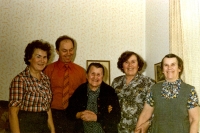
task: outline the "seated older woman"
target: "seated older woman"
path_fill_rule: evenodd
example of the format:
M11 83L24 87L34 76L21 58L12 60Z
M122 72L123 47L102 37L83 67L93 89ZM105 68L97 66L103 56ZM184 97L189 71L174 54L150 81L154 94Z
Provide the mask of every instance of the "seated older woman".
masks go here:
M104 71L104 67L99 63L91 63L88 68L87 71L87 80L89 81L79 86L76 90L72 96L69 101L68 112L68 116L75 120L76 121L75 128L75 132L82 133L117 133L117 125L120 120L120 108L117 95L112 87L108 85L103 82Z
M197 133L198 131L199 116L198 111L199 106L197 94L194 87L190 85L183 82L180 78L180 76L183 70L183 62L181 58L176 55L172 54L167 54L162 60L161 64L161 68L164 74L165 78L165 82L158 83L152 86L150 91L147 96L146 102L143 110L139 118L136 128L135 133L140 133L140 125L145 122L151 117L152 113L154 113L154 118L152 124L152 128L151 132L154 133Z

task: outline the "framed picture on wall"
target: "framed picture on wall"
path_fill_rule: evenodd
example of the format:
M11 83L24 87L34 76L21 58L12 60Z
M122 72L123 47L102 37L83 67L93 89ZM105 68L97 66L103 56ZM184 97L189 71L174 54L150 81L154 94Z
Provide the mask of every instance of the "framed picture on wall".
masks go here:
M87 69L88 67L91 63L99 63L103 65L104 67L105 74L104 75L103 81L109 85L110 85L110 61L106 60L86 60L86 65Z
M161 62L154 64L155 78L156 83L161 82L165 80L164 75L161 69Z

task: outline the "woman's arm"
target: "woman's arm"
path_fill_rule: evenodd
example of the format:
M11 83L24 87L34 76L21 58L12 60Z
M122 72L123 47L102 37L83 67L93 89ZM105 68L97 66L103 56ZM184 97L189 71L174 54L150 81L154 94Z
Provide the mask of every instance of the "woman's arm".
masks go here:
M143 124L148 121L151 117L153 113L154 108L149 105L150 104L145 103L144 107L140 115L135 129L135 133L139 133L141 129L141 133L144 133L144 131L142 127L142 123Z
M12 133L20 133L19 122L18 117L19 107L9 107L9 118L10 128Z
M139 126L137 129L139 131L141 131L141 133L147 133L148 129L151 124L150 120L147 121Z
M47 110L48 118L48 126L51 132L51 133L55 133L55 129L53 121L51 109L50 108L48 112Z
M199 107L197 106L194 108L192 108L188 110L189 115L190 127L190 133L197 133L198 132L199 120Z

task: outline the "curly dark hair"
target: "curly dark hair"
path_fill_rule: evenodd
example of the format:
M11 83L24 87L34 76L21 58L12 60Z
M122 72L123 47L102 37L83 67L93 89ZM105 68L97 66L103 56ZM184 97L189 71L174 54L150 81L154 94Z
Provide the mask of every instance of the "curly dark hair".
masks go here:
M132 55L135 55L137 59L139 68L138 71L141 71L144 65L144 61L143 60L137 53L130 51L125 51L125 53L124 51L118 59L117 66L124 74L123 65L123 63L127 61Z
M93 66L97 68L102 68L103 72L103 76L104 74L104 68L102 64L98 63L94 63L96 62L92 63L88 66L86 73L88 74L91 67Z
M161 69L163 72L163 62L165 58L176 58L178 62L178 68L181 70L179 74L179 79L182 73L184 68L183 64L183 60L178 56L174 54L170 53L172 54L168 54L164 56L161 62Z
M47 52L47 58L49 61L51 54L51 48L50 43L47 42L43 40L35 40L33 41L27 45L24 52L25 52L24 58L25 64L30 65L29 59L30 60L32 58L32 54L33 54L35 49L40 49Z
M57 39L55 43L56 49L57 50L59 50L60 42L64 40L71 40L74 48L75 46L75 40L72 38L66 35L62 35L64 36L61 36Z

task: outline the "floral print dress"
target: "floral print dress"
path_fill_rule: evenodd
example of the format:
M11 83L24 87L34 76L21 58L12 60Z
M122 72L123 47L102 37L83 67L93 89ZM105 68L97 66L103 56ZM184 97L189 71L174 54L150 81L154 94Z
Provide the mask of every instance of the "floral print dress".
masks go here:
M118 132L121 133L133 133L137 123L138 118L143 108L146 95L151 86L154 84L154 81L150 78L139 73L138 73L134 79L127 85L126 84L126 77L125 75L115 78L112 83L112 86L115 90L118 96L121 109L121 119L119 124L118 125Z

